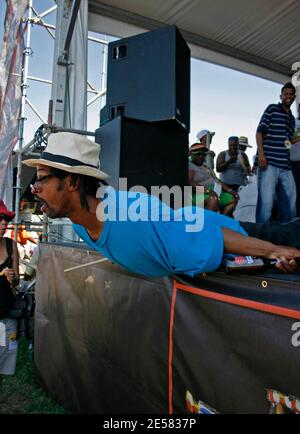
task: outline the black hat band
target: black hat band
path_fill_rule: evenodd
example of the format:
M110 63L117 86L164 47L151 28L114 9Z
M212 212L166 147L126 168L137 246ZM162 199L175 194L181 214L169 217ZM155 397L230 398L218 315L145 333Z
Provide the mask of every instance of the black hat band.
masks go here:
M41 155L41 159L43 159L54 162L64 164L71 166L86 166L98 169L98 167L93 165L87 164L75 159L70 158L65 156L57 155L52 154L48 152L43 152Z

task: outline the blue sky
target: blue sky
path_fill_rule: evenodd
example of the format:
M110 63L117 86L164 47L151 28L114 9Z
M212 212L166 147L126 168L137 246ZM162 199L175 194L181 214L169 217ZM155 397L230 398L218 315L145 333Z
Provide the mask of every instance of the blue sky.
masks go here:
M241 135L248 136L250 142L254 147L247 152L251 158L255 151L255 135L256 127L263 112L268 104L278 102L281 85L272 82L216 65L198 60L192 59L191 64L191 123L190 144L196 141L196 132L205 128L216 132L211 148L217 153L226 148L228 137L232 135ZM50 80L52 79L52 67L54 42L44 28L36 25L32 27L31 40L31 46L33 53L29 62L29 74ZM50 85L29 81L28 96L30 100L46 120L47 119L48 107L48 102L50 98ZM100 89L102 46L93 42L89 42L88 78L96 88ZM31 140L35 131L42 122L26 107L25 143ZM88 109L88 129L94 131L99 125L100 100ZM42 12L55 4L53 0L33 0L33 6L38 12ZM6 4L5 0L0 0L0 36L2 41L3 26ZM47 23L55 24L55 12L44 18ZM92 98L94 94L90 94L88 99ZM92 35L98 37L97 33Z

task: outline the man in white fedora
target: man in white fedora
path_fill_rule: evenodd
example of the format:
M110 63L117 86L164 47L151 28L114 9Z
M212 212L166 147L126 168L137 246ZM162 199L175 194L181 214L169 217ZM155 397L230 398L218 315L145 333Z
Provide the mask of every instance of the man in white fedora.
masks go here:
M282 271L293 272L297 270L297 262L296 258L300 257L300 250L290 247L277 246L272 243L249 237L237 221L219 214L196 207L187 207L174 211L155 197L144 193L129 193L125 191L115 192L111 187L107 187L98 194L99 182L104 184L109 175L100 170L99 154L100 150L99 144L73 133L62 132L50 134L48 144L40 159L30 159L23 161L27 166L37 167L37 179L32 188L35 197L42 202L41 210L51 218L68 217L73 223L74 230L89 246L116 263L132 272L149 276L164 276L181 273L193 276L199 273L213 271L219 267L225 253L234 253L240 255L252 255L272 259L278 259L277 268ZM200 230L187 230L191 222L190 218L193 214L202 216L203 224ZM142 210L140 220L134 211L138 208ZM107 212L106 207L111 207L113 212Z

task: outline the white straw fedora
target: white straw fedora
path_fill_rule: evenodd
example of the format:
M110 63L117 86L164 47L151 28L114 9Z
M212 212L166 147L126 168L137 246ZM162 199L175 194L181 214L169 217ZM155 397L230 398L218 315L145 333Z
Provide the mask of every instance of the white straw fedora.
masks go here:
M47 146L39 159L29 159L22 161L26 166L36 167L39 165L43 165L59 169L68 172L88 176L99 179L105 179L110 176L100 170L100 162L99 158L100 150L100 145L78 134L67 132L59 132L57 133L52 133L48 138L48 142Z

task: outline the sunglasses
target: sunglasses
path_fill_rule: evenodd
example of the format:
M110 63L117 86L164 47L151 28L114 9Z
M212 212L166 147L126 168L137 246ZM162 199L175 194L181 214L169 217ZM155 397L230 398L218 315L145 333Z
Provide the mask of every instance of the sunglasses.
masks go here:
M195 152L191 152L191 155L194 156L205 156L205 152L201 151L197 151Z
M34 194L40 190L42 185L48 180L54 177L54 175L46 175L36 180L34 184L30 184L31 192Z
M9 220L11 219L7 216L2 214L0 214L0 221L5 220L7 222L11 221Z

